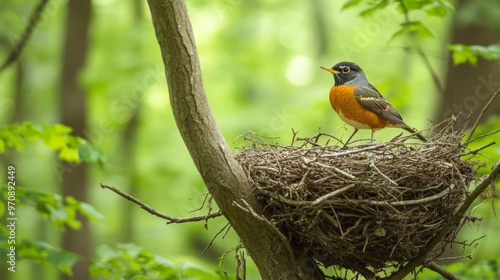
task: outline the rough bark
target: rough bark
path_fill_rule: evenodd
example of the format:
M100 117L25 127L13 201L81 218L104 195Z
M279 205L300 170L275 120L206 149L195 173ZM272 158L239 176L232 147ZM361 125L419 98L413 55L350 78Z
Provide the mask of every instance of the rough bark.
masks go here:
M73 128L74 135L82 137L87 125L86 120L86 92L80 87L78 76L85 64L88 47L88 30L90 22L91 6L91 0L70 0L68 3L68 11L65 35L60 94L61 94L60 108L61 112L61 122L66 125ZM89 268L91 253L91 235L89 227L88 220L80 215L76 216L82 222L82 227L77 230L67 229L62 238L62 245L63 249L77 254L81 257L73 268L73 276L62 276L62 279L90 279ZM78 165L62 163L66 165L62 170L62 192L63 196L72 196L80 201L88 201L87 172L87 165L83 163Z
M323 275L312 258L302 256L296 258L289 247L276 230L269 224L237 206L235 204L245 205L244 200L257 214L261 213L261 207L251 193L252 188L243 171L240 167L216 124L205 95L197 52L192 30L184 2L179 0L148 0L153 22L163 58L172 109L178 128L194 162L211 194L248 251L258 268L263 279L323 279Z

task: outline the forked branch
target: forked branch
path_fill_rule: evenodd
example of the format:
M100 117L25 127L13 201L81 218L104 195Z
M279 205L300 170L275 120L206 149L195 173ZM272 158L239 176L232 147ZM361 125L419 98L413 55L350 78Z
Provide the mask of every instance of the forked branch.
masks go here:
M424 264L427 256L434 248L462 219L469 208L479 195L493 182L500 172L500 160L498 160L492 169L492 171L488 174L468 197L454 215L449 219L449 223L439 232L433 237L426 248L421 251L418 256L409 262L403 267L386 279L391 280L397 280L402 279L411 272L418 266Z
M105 189L108 189L114 192L132 202L138 205L143 209L149 213L156 216L161 218L167 220L167 224L176 223L181 223L201 221L206 221L209 219L217 217L222 216L221 210L203 215L188 217L176 217L164 214L160 212L149 206L133 196L122 191L113 186L108 185L101 183L100 186Z

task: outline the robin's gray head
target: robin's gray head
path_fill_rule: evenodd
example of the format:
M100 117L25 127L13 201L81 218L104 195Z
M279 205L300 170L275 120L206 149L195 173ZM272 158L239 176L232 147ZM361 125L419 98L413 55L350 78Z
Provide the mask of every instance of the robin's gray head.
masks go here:
M340 62L330 68L326 67L321 67L322 69L327 71L333 74L336 86L347 84L348 85L361 86L365 86L369 85L366 77L362 69L356 64L352 62Z

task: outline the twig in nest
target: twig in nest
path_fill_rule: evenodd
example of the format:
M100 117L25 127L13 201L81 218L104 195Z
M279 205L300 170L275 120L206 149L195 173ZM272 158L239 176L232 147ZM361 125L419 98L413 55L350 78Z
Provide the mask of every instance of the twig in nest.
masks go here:
M176 223L184 223L189 222L202 221L217 217L222 216L222 212L219 210L215 212L204 215L189 217L175 217L167 215L157 211L153 208L147 205L136 198L112 186L101 183L100 182L100 186L105 189L109 189L114 192L132 202L138 205L149 213L156 216L167 220L167 224Z
M380 149L382 147L387 146L395 143L391 143L387 142L386 143L382 143L377 145L369 146L362 148L350 150L347 151L330 154L324 156L329 158L332 157L337 157L342 156L359 153L367 151Z
M322 167L327 168L334 170L339 173L351 179L356 179L356 177L333 166L327 165L317 162L313 162L312 164ZM304 161L306 161L305 158Z
M336 196L354 187L356 185L352 184L347 186L336 190L332 192L322 196L311 202L305 201L305 203L309 203L311 205L317 205L332 197Z
M374 162L375 158L373 155L370 159L370 167L377 171L379 174L392 184L396 186L398 186L398 184L378 169Z
M392 202L384 201L359 201L359 203L367 203L373 205L381 205L402 206L407 206L412 205L423 204L440 198L445 196L453 190L455 186L452 184L450 187L439 193L438 194L422 198L422 199L411 200L399 201Z

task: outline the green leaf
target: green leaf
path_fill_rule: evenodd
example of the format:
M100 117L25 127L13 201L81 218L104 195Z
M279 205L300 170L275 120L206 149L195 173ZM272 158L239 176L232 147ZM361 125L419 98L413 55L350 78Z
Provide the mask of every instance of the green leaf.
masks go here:
M428 28L422 23L419 21L414 21L412 22L402 23L401 25L401 29L394 34L391 39L393 39L399 36L404 35L412 35L416 34L418 36L423 38L430 37L435 37L435 34Z
M58 123L52 126L45 125L45 129L54 132L52 133L61 134L70 134L73 129L71 127L67 126Z
M382 0L377 3L373 5L369 8L363 11L362 11L360 15L363 17L368 17L373 15L376 11L381 10L387 7L389 3L389 1L387 0Z
M2 130L0 130L0 138L2 138L5 144L5 146L14 148L18 151L21 151L24 145L23 139L21 137L17 132L17 130L9 129L11 128L7 127Z
M26 122L21 125L16 123L0 126L0 153L4 153L7 147L12 147L21 152L26 140L35 141L42 139L47 146L53 150L57 151L60 159L65 161L78 163L82 161L89 162L97 162L102 166L104 161L103 156L99 151L88 142L81 138L70 135L72 128L60 124L50 125L39 125Z
M357 6L361 3L361 0L350 0L348 1L343 5L341 9L344 10L342 9L347 9L352 7Z
M88 142L84 140L81 140L79 144L80 144L78 148L78 154L81 161L88 162L101 162L103 157L103 156L100 151L93 146Z
M26 122L19 126L20 135L21 134L26 139L31 140L33 141L38 140L42 137L43 127L44 126L35 125L31 123L27 122Z
M193 264L191 263L185 262L181 264L182 269L183 279L189 279L210 280L219 280L220 278L217 274L210 272L209 272L205 270L200 267Z
M34 260L40 263L49 264L55 266L59 271L68 275L71 275L71 267L75 264L77 260L77 256L69 252L68 252L44 242L39 241L35 241L23 240L17 247L18 253L20 257Z
M194 280L218 280L227 278L214 272L204 269L199 265L188 262L183 262L177 265L168 260L147 251L142 248L132 244L119 244L115 250L106 245L100 246L97 250L97 256L90 268L92 278L100 277L108 279L112 276L115 279L158 279L185 280L189 279Z
M19 206L27 205L32 206L44 217L48 219L51 223L57 226L60 230L64 230L66 226L75 229L81 228L81 222L76 217L76 213L80 213L91 220L101 219L103 216L97 210L87 203L77 201L74 197L68 196L63 200L63 197L57 194L44 193L24 188L18 188L16 192L16 204ZM2 193L6 194L7 186L5 185L0 188Z
M448 46L452 54L453 60L456 65L464 63L468 63L475 66L477 62L480 57L487 60L496 60L500 59L500 44L494 44L489 46L471 45L456 44Z
M91 221L102 220L104 219L104 216L99 212L91 205L87 203L83 202L79 202L79 209L80 213L86 217Z
M439 0L435 1L432 1L431 6L430 8L425 9L426 13L430 16L444 17L455 10L453 5L449 2L445 0Z

